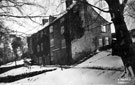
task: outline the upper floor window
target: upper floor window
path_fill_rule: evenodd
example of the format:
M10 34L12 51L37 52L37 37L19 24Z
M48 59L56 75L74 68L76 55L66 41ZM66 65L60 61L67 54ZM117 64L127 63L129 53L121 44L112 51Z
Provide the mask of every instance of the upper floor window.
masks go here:
M40 52L40 45L37 45L37 52Z
M65 33L64 32L64 26L61 26L61 34Z
M45 36L47 34L47 30L45 28L44 32Z
M51 34L53 31L53 26L50 26L49 31Z
M40 37L43 37L43 30L40 34Z
M60 21L60 23L64 22L65 18L61 18Z
M41 51L43 51L43 43L41 43Z
M107 26L102 25L101 28L102 33L103 32L107 32L106 27Z

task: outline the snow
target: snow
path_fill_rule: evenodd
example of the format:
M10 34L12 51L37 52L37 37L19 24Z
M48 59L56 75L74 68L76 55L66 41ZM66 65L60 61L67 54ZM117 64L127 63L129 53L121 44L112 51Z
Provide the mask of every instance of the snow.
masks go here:
M104 52L100 52L92 57L93 58L90 58L84 62L75 66L70 67L72 68L66 69L61 70L63 69L57 67L57 70L44 73L31 77L25 78L14 82L8 83L2 83L2 85L37 85L131 85L134 83L133 82L127 81L131 79L126 78L124 79L127 79L126 81L123 79L119 78L121 76L122 72L122 71L109 70L105 69L96 69L86 68L89 67L100 67L117 68L123 68L123 64L120 57L118 56L112 56L109 51L102 51ZM20 67L22 68L14 69L5 73L5 75L8 74L16 75L21 73L21 72L19 73L19 71L27 72L28 70L24 69L24 67ZM40 67L36 66L32 66L32 71L39 70L41 70L49 68L47 67L43 67L40 69ZM0 76L4 76L4 73L0 75ZM130 82L130 84L128 83ZM126 83L128 84L125 84Z
M95 55L91 58L84 62L78 65L78 67L84 67L82 66L91 67L95 66L98 67L104 67L117 68L123 67L123 63L120 57L118 56L112 56L110 51L106 52L108 51L105 51L101 52Z
M0 74L0 77L3 77L12 75L13 76L25 73L28 73L38 71L53 69L48 67L49 68L46 67L42 67L34 65L34 66L29 67L31 68L26 67L22 67L15 69L9 71L2 74Z
M4 65L1 65L0 68L2 67L6 67L15 66L15 62L11 62ZM17 63L17 65L20 65L24 63L23 60L18 60Z

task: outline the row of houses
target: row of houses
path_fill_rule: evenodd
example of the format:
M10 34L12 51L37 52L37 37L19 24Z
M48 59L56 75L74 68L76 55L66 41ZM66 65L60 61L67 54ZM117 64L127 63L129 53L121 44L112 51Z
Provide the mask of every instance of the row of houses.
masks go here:
M72 4L72 0L68 0L70 1L66 2L67 6L67 8L66 12L59 17L57 18L50 17L50 24L41 30L36 33L35 33L29 37L28 38L28 43L29 51L32 56L33 61L36 63L45 65L54 64L70 64L77 60L81 57L81 58L88 55L91 51L92 52L101 47L104 46L111 44L111 32L110 23L108 22L95 11L91 6L86 3L88 2L84 0L84 2L79 1L79 0L73 3Z

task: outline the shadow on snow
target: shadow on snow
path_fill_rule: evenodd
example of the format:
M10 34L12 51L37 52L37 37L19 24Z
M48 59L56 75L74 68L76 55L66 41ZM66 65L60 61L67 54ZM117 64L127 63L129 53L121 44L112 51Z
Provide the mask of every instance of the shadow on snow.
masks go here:
M1 74L10 70L22 67L25 65L21 64L23 65L19 65L7 67L0 67L0 74Z
M56 68L54 69L46 70L38 71L27 73L17 75L13 76L0 77L0 83L8 83L16 81L22 79L34 76L41 74L45 72L53 71L57 69Z

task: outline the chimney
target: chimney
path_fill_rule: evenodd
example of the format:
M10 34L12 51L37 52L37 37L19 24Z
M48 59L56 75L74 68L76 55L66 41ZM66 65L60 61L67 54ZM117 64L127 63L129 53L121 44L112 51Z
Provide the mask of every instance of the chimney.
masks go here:
M57 18L50 15L49 18L49 23L53 22L54 18L55 19Z
M42 19L42 25L43 25L48 22L48 19Z
M73 0L66 0L66 8L67 8L71 5Z

